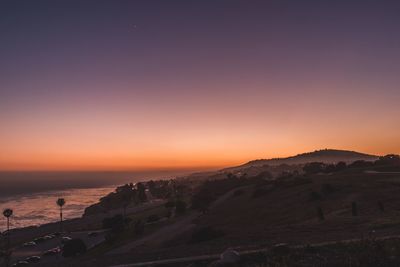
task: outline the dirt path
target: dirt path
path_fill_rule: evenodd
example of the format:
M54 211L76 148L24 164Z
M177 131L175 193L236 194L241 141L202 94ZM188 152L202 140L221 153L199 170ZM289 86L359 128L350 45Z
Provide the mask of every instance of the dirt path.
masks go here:
M110 251L105 255L111 255L128 253L139 246L146 244L156 245L169 240L176 236L192 229L196 225L191 222L202 214L196 211L192 211L192 212L176 222L174 224L166 226L149 235L125 245ZM233 192L239 189L244 189L249 186L244 186L242 187L236 188L224 194L211 204L210 209L212 209L232 196Z
M151 234L122 246L112 250L105 255L121 254L128 253L135 248L142 245L150 243L160 243L166 240L173 238L176 234L185 232L193 227L192 221L199 216L199 212L194 212L190 214L179 220L173 224L164 227Z

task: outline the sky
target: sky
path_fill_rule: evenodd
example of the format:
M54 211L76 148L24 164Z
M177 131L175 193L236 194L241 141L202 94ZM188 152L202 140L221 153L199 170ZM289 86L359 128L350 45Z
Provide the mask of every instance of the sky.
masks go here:
M348 149L375 154L400 153L400 63L400 4L396 1L284 1L189 0L175 1L118 1L27 1L2 1L0 8L0 170L98 170L215 167L230 166L258 158L281 157L324 148Z

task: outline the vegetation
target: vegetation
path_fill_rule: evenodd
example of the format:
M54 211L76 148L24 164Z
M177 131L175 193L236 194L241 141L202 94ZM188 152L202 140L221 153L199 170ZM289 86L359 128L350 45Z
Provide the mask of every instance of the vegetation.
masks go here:
M356 202L352 202L352 216L358 216L357 202L356 204Z
M187 206L186 202L182 200L178 200L177 202L176 200L176 211L177 215L181 215L185 213L186 213Z
M192 197L192 208L200 211L204 213L208 211L210 204L214 201L220 196L238 187L251 184L259 178L238 178L231 174L227 174L227 178L223 179L215 180L208 180L203 183L198 190Z
M65 257L72 257L77 256L83 254L87 251L87 248L85 244L82 239L73 239L66 242L63 247L62 255Z
M114 232L119 232L123 231L128 224L129 224L130 220L131 219L127 218L120 214L117 214L117 215L103 219L103 223L102 221L103 227L105 229L110 229Z
M256 185L252 195L253 198L256 198L264 196L271 192L273 190L273 186L272 185L268 185L260 187L261 186Z
M237 197L243 194L244 194L245 191L240 189L236 190L233 192L233 197Z
M378 206L380 211L383 212L385 211L384 204L380 201L378 201Z
M384 156L375 161L357 160L348 165L344 162L340 162L336 164L328 164L320 162L311 162L304 165L303 170L307 175L313 174L324 173L331 173L343 171L348 169L352 169L369 168L372 170L389 171L400 171L400 156L398 155L389 154L389 155Z
M222 231L215 229L214 228L210 226L206 226L195 230L192 234L190 242L194 243L207 241L218 238L222 237L224 234Z
M160 218L157 214L153 214L149 216L148 215L147 222L150 223L156 222L160 220Z
M323 211L321 207L317 207L317 212L319 220L321 221L325 220L325 217Z
M249 254L241 257L240 266L247 267L288 267L286 266L301 267L315 266L322 267L394 267L400 265L400 259L397 254L400 248L400 243L399 239L383 240L366 239L357 242L347 243L338 243L319 247L307 246L299 248L293 248L288 250L283 253L277 253L274 249L263 252Z
M10 225L9 222L11 215L12 217L13 211L13 210L8 208L3 211L3 216L6 217L7 221L7 232L8 234L10 229L9 228Z
M106 241L94 250L98 256L118 247L141 239L144 234L146 239L153 238L153 234L160 230L161 234L155 240L151 240L140 250L133 250L131 258L136 260L136 254L146 257L146 252L154 258L157 253L174 256L191 256L182 254L182 246L188 246L188 251L194 255L205 253L218 253L227 246L254 247L269 245L270 249L266 252L244 256L240 266L395 266L387 258L391 253L387 245L375 240L360 242L356 245L342 244L332 247L330 252L311 246L293 249L286 245L272 246L272 244L283 242L304 243L304 241L315 243L331 240L356 239L376 231L381 237L395 232L399 225L397 208L400 204L397 190L400 185L397 174L393 170L400 169L400 160L398 156L388 155L373 162L360 160L353 163L340 162L336 163L312 162L304 165L287 167L283 166L273 169L263 166L244 171L238 170L210 175L198 180L182 179L162 181L152 181L120 186L112 193L101 199L98 211L116 210L121 213L104 219L101 226L107 230ZM66 255L74 256L85 253L82 244L76 243L73 247L65 249ZM132 212L133 206L142 204L155 197L161 199L145 205L136 212ZM173 233L163 232L162 226L172 225ZM192 208L205 213L199 217L197 212L188 211L188 203ZM182 223L182 233L174 223ZM364 255L361 250L368 251L369 255ZM377 260L378 257L386 257L385 260Z
M318 201L322 199L322 195L319 193L315 191L311 191L313 192L310 192L309 196L309 200L312 201Z
M65 204L65 199L63 198L59 198L58 200L57 198L56 204L59 206L60 210L60 232L64 231L63 230L63 216L62 209Z
M136 221L134 225L134 233L138 235L140 235L144 233L145 226L143 222L142 223L142 219L141 221L140 219Z

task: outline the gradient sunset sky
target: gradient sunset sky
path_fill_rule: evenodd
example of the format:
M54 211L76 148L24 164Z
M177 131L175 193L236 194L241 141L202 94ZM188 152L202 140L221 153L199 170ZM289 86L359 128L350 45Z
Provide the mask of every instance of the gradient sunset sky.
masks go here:
M108 169L140 169L194 167L217 167L238 164L252 159L285 156L323 148L347 149L376 154L400 153L400 1L244 1L227 0L137 1L13 1L1 2L0 12L0 170Z

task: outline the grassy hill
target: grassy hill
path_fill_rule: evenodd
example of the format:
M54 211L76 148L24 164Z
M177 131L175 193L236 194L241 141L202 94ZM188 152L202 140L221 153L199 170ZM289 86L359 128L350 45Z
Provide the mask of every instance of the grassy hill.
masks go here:
M114 249L123 243L137 242L143 240L130 249L118 254L97 255L95 263L92 256L88 255L84 265L81 261L79 266L108 266L117 263L135 262L203 255L217 254L230 247L242 251L275 246L280 243L286 243L292 246L324 243L332 241L361 240L400 235L400 158L393 156L385 156L374 162L363 162L359 164L350 164L341 169L336 169L329 172L293 172L292 175L280 176L275 179L270 179L260 175L237 175L229 172L209 173L207 181L184 179L174 181L174 189L181 188L182 194L178 197L189 205L186 212L146 226L143 236L127 235L134 227L119 233L119 240L104 245L106 249ZM302 155L322 155L326 155L326 150ZM343 155L355 155L336 151L343 160ZM282 165L291 168L298 165Z
M174 242L165 245L171 248L173 244L177 250L182 249L189 244L194 249L201 249L206 247L210 250L231 247L249 247L271 245L279 243L303 244L368 237L372 233L377 236L400 234L400 197L397 193L400 189L400 173L366 173L362 169L346 171L329 175L314 175L281 181L271 181L259 182L240 188L224 201L200 217L195 221L197 229L210 228L222 235L204 242L193 243L193 232L178 237ZM318 207L322 210L324 219L319 218Z
M319 150L312 152L304 153L289 157L285 158L262 159L254 160L239 166L224 169L225 171L229 171L241 169L251 167L257 167L266 165L271 166L276 166L284 164L289 165L294 165L303 164L311 162L336 163L342 161L348 163L360 160L369 161L374 161L378 159L378 156L374 155L371 155L353 151L342 150L328 149L323 150Z

